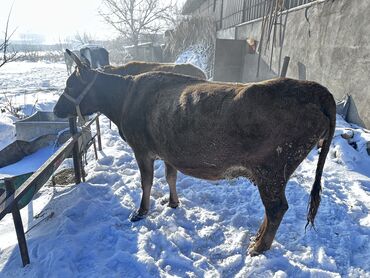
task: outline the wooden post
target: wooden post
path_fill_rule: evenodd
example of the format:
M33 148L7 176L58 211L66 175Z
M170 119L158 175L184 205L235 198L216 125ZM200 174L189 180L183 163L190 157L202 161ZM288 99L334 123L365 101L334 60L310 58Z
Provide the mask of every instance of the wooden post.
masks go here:
M281 77L286 77L288 67L290 59L290 57L289 56L285 56L284 58L282 70L280 76Z
M101 138L100 127L99 116L97 116L96 119L97 136L98 138L98 147L99 151L102 151L102 145Z
M17 202L15 202L12 207L12 211L13 220L17 236L18 242L19 247L23 266L25 266L30 263L26 239L25 237L23 225L20 213ZM5 179L5 186L6 188L7 196L11 196L15 191L15 190L12 183L10 179Z
M243 3L243 8L242 6L243 11L242 18L242 23L246 21L246 1L248 0L244 0Z
M94 137L93 142L93 144L95 157L96 161L98 158L97 149L96 145L96 141Z
M78 140L76 140L76 141L74 144L72 153L73 155L73 160L75 176L75 182L76 184L81 183L82 172L81 165L82 164L81 157L79 151ZM69 119L70 130L71 136L73 136L78 133L77 132L76 117L73 117Z
M86 175L84 169L83 160L81 156L81 153L79 153L80 169L81 176L82 182L85 182L86 181L85 178Z
M223 25L223 12L224 4L224 0L221 0L221 4L220 17L220 29L222 29Z
M299 62L298 63L298 72L299 80L306 80L306 67L303 63Z

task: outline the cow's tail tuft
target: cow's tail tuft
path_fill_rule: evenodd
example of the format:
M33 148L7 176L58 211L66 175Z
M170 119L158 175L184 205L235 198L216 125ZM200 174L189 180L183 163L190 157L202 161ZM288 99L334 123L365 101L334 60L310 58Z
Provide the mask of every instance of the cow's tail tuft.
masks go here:
M323 113L328 117L329 121L329 126L325 136L319 157L316 171L315 180L311 190L309 204L308 209L307 222L305 230L310 223L314 228L314 220L318 210L320 203L321 199L320 194L322 189L321 186L321 179L325 162L335 130L336 118L336 107L334 99L330 93L326 89L326 95L329 94L329 96L326 101L323 101L322 105L323 109Z

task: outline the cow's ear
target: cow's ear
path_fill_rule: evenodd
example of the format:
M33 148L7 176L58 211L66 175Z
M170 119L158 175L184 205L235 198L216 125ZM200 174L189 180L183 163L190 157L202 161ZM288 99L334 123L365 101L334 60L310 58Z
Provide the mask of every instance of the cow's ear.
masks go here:
M68 49L66 49L66 53L71 57L76 64L78 68L82 69L86 69L87 68L86 65L84 65L78 57L78 56Z

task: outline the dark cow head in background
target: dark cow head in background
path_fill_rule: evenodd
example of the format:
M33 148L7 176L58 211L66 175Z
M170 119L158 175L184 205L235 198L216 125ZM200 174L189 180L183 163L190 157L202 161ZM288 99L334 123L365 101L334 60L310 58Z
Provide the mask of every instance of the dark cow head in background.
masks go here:
M97 46L85 46L80 49L80 54L81 58L85 63L89 63L92 69L104 67L104 66L109 65L109 54L108 52L105 48Z

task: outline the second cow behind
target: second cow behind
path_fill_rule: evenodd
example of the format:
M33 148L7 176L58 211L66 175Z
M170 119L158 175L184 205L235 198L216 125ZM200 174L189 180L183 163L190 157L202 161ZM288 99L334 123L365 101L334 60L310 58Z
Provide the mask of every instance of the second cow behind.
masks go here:
M158 72L156 71L168 72L196 77L203 79L207 79L205 73L199 68L191 64L181 64L165 63L143 62L137 61L133 61L121 66L114 66L108 65L103 67L103 71L107 73L115 74L120 75L136 75L152 71Z

